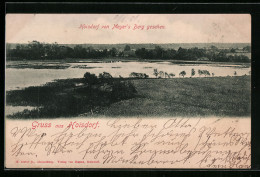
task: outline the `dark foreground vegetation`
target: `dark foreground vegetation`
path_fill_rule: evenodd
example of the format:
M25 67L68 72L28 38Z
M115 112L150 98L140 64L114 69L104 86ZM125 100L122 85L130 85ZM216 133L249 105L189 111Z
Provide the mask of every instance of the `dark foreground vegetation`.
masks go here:
M27 110L8 116L11 118L31 118L85 116L90 117L118 117L122 116L130 117L135 116L146 117L157 116L155 117L168 116L187 116L191 117L202 116L250 116L250 76L219 77L211 78L174 78L170 79L130 78L114 78L108 73L101 73L98 77L87 72L82 79L72 79L60 80L37 87L30 87L23 90L8 91L6 99L7 105L32 106L36 106L39 108L31 111Z
M121 59L134 58L140 60L150 59L155 60L176 60L199 61L228 62L238 62L249 63L250 61L249 57L245 55L251 52L251 46L246 46L241 49L236 49L232 48L226 49L220 49L215 46L211 46L210 48L200 48L196 47L190 48L185 48L179 47L178 50L172 49L163 49L160 45L156 45L153 49L139 48L131 49L129 45L125 45L124 50L120 50L114 47L105 49L96 49L90 46L86 48L81 45L77 45L73 47L63 45L59 45L58 43L49 44L43 43L37 41L33 41L26 44L20 45L22 44L17 45L14 49L7 48L7 60L48 60L79 59L95 59L116 58Z
M6 97L6 101L7 105L26 106L36 106L39 108L32 110L25 110L22 112L17 113L8 117L15 118L20 118L18 117L27 118L54 117L66 117L77 116L83 113L89 112L93 113L101 108L109 105L116 102L132 98L136 96L136 90L134 86L128 81L124 81L121 79L113 79L110 74L105 72L98 77L93 74L86 73L82 79L72 79L58 80L55 82L45 84L47 85L36 87L30 87L20 90L8 91Z

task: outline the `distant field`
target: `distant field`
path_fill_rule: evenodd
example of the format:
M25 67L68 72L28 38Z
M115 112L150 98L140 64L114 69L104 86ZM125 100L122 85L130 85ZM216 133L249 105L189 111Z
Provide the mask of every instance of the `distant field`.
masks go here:
M198 78L153 79L134 80L131 82L136 86L138 94L143 96L140 98L133 98L129 100L125 100L111 105L98 114L93 116L170 116L188 116L192 117L197 116L250 116L250 94L251 96L250 76L242 76L240 77Z

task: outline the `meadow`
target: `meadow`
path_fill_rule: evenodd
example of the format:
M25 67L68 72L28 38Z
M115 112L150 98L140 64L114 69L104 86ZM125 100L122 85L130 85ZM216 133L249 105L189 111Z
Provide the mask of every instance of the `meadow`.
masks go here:
M100 112L97 116L142 116L147 117L179 116L197 117L212 116L230 116L245 117L250 116L251 109L250 107L251 97L250 76L238 76L234 77L226 77L204 78L184 78L162 79L145 79L133 80L132 82L141 98L139 97L121 101L111 105Z
M7 91L6 98L6 104L14 106L35 106L39 108L32 110L27 110L8 116L10 118L45 118L68 117L82 116L87 117L153 117L176 116L191 117L226 116L249 117L251 110L251 85L251 76L233 76L231 77L219 77L175 78L145 78L141 79L135 78L112 78L108 80L99 80L89 85L84 78L58 80L41 86L30 87L20 90Z

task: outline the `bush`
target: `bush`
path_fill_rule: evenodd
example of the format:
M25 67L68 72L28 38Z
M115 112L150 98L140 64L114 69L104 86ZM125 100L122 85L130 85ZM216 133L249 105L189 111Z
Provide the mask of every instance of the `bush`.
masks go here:
M202 75L206 76L210 76L210 74L208 70L198 70L199 75L201 76Z
M102 72L104 73L100 73L98 77L101 83L107 83L111 82L113 78L111 74L107 72Z
M148 75L144 73L140 73L132 72L129 76L133 78L149 78L149 75Z
M191 74L191 76L194 76L195 75L195 71L192 67Z
M131 82L123 82L117 81L119 82L114 82L112 86L112 93L111 95L113 100L116 101L126 99L133 98L137 92L135 87L134 86Z
M99 76L100 79L109 79L113 78L111 74L107 72L102 72L104 73L100 73Z
M179 73L180 74L178 75L183 77L187 74L185 73L187 72L183 71Z
M87 71L84 75L84 79L86 83L91 85L94 84L98 83L98 79L96 75L94 74L92 74L88 72Z
M175 77L175 74L174 73L170 73L169 76L171 77Z
M56 117L63 117L76 116L82 114L87 113L93 110L108 106L113 103L126 99L130 99L137 96L137 92L134 86L131 82L120 79L114 79L110 77L110 74L106 73L100 74L101 77L106 79L111 78L108 80L103 80L99 78L94 74L88 72L84 74L84 78L78 79L74 79L58 80L52 83L46 84L44 86L30 87L23 90L7 91L7 105L28 106L37 106L37 109L29 110L25 110L21 112L12 115L8 115L8 117L13 118L22 118ZM75 87L75 82L86 83L88 86L79 87Z

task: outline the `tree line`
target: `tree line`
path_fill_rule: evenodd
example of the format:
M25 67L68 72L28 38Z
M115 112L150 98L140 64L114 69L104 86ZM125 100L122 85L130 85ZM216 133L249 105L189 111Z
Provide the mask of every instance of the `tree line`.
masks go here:
M204 61L229 62L250 62L250 59L246 56L240 54L236 56L235 49L219 49L213 45L208 49L195 47L187 49L181 47L177 50L173 49L164 49L158 45L153 49L140 48L135 50L131 50L130 46L126 45L123 51L120 51L115 48L98 50L91 47L84 48L80 45L76 45L75 47L64 46L57 43L47 44L36 41L32 41L25 45L19 44L13 49L7 49L6 55L8 60L43 60L76 59L91 59L114 58L125 58L148 59L177 60ZM246 52L251 52L251 46L247 46L242 49ZM228 53L234 53L234 55L228 55Z
M228 55L228 53L235 53L233 48L229 49L219 49L214 46L213 46L209 49L200 49L196 47L187 49L181 47L177 50L171 49L164 49L159 46L157 46L152 50L148 50L144 48L140 49L137 49L135 53L138 58L147 59L167 59L179 60L196 61L200 60L204 61L227 62L250 62L250 60L247 56L239 54L239 55L233 54L235 55ZM245 52L249 52L246 47L244 49Z

